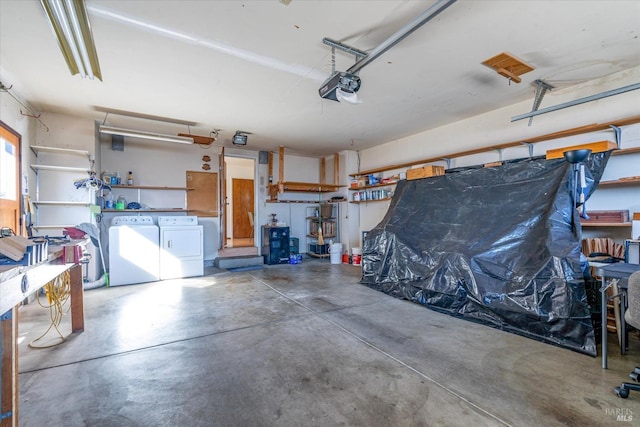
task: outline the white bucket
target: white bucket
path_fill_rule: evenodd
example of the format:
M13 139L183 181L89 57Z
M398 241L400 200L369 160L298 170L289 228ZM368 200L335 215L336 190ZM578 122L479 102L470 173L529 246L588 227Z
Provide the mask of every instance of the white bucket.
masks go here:
M329 250L330 254L330 258L331 264L341 264L342 262L342 244L340 243L333 243L332 245L331 243Z
M361 248L357 247L353 247L355 248L352 248L352 265L356 266L360 266L361 264Z

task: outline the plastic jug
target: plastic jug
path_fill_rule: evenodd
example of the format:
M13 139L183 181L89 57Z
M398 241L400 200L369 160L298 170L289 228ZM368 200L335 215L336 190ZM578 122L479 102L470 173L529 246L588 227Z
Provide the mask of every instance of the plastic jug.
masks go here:
M105 201L104 208L107 209L113 209L115 208L115 204L113 198L113 196L110 191L109 194L108 192L104 197Z
M115 209L118 210L124 210L126 205L127 205L126 200L124 197L125 196L120 195L117 200L115 205Z

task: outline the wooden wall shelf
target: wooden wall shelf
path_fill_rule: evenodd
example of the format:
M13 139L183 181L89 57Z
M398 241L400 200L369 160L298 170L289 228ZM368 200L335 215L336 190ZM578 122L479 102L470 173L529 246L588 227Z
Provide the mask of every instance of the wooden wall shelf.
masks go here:
M598 184L598 186L631 186L640 184L640 176L636 176L636 177L625 178L616 180L607 181L603 181Z
M268 186L267 189L270 197L268 202L279 202L277 196L282 184L282 192L291 192L314 193L316 194L337 192L341 188L346 186L342 185L326 184L298 182L283 182L280 184L273 184ZM315 203L312 201L295 201L291 200L285 202Z
M477 154L494 151L501 149L517 147L527 144L533 144L561 138L571 136L606 130L613 126L618 127L633 124L640 123L640 115L638 115L619 120L602 123L596 123L525 139L454 153L398 164L371 169L351 174L348 176L355 177L372 174L419 165ZM628 154L640 152L640 148L634 148L612 151L612 155Z
M582 222L581 225L583 227L631 227L632 223L630 222L618 223L588 223Z
M334 184L329 184L325 183L325 169L326 163L324 157L320 159L320 183L299 182L289 181L284 181L284 146L280 146L279 151L279 178L277 183L267 185L269 197L268 202L278 202L278 195L285 192L326 193L337 192L341 188L346 187L346 185L338 185L339 179L339 156L337 152L334 156ZM273 156L270 152L268 163L268 170L270 179L273 175Z
M264 202L269 203L287 203L310 204L317 205L320 203L316 200L295 200L293 199L289 200L285 199L281 199L279 200L267 200ZM334 200L336 201L328 200L322 200L321 203L324 204L330 204L337 203L346 202L346 198L341 200Z
M332 192L336 192L341 188L346 186L341 185L327 184L312 183L300 182L282 182L281 184L283 187L284 191L293 192L323 193ZM278 184L274 184L269 187L277 190L279 186Z
M103 213L141 213L168 212L188 212L188 210L181 208L153 208L151 209L102 209Z
M135 185L131 186L125 185L111 185L112 188L125 189L136 189L159 190L175 190L186 191L190 189L186 187L173 187L151 186L139 186Z
M383 187L395 185L399 182L398 181L394 181L392 182L382 183L378 184L361 186L362 187L350 187L349 190L354 191L358 191L360 190L374 188Z
M360 204L364 204L372 202L376 202L389 201L393 199L390 197L386 197L388 198L376 199L369 200L363 201L351 201L348 203Z

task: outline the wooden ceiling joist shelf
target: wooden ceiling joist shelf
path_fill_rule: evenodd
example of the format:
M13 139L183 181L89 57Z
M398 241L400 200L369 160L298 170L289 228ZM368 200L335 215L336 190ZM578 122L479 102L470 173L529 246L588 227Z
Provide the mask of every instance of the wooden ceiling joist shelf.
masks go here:
M340 190L338 189L345 186L330 184L307 183L305 182L284 182L270 186L278 188L281 184L283 191L294 192L308 192L319 193L334 192Z
M538 136L530 138L469 150L408 162L371 169L348 175L354 177L372 174L424 164L472 155L521 146L525 144L533 144L571 136L606 130L610 129L613 126L619 127L633 124L640 123L640 115L637 115L619 120L602 123L596 123ZM640 152L640 148L633 148L613 151L612 155L628 154Z
M329 193L339 191L339 189L346 186L337 184L339 176L338 172L339 166L339 157L337 152L334 157L334 184L329 184L325 183L325 160L323 157L320 162L320 183L297 182L291 181L284 181L284 148L282 145L279 150L279 183L267 185L269 196L268 202L298 203L306 201L282 200L278 200L278 193L289 192L322 193ZM268 167L269 171L269 176L273 176L273 156L270 152Z
M266 203L290 203L311 204L318 204L318 200L302 200L286 199L282 199L280 200L266 200ZM343 200L328 200L322 201L323 205L325 203L331 204L332 203L338 203L346 201L347 200L341 199Z

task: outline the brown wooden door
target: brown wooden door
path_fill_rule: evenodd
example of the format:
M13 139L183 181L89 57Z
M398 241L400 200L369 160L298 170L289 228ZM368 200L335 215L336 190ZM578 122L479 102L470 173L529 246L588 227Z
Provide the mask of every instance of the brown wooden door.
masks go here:
M190 214L205 217L218 217L218 176L216 172L186 171L187 195L187 209Z
M219 158L220 189L220 213L221 219L220 223L221 231L220 249L221 249L227 246L227 206L226 183L225 149L222 146Z
M21 187L20 178L21 174L20 167L20 135L0 121L0 227L9 227L18 235L22 234L20 227L20 220L21 214L20 207Z
M248 211L253 213L254 207L254 180L248 179L244 179L232 178L232 188L233 232L233 238L247 238L251 237L252 228L249 220Z

